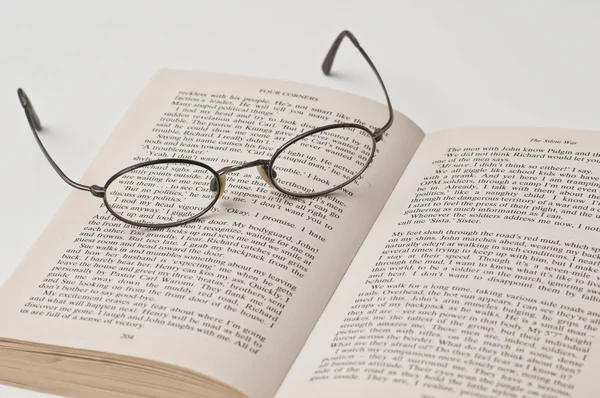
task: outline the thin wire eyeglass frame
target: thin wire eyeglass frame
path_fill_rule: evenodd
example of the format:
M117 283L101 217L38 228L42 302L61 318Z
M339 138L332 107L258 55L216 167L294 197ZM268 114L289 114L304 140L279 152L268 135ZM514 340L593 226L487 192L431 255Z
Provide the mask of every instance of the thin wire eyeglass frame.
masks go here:
M339 123L322 126L305 132L291 139L276 150L270 159L258 159L238 165L228 166L216 171L208 165L194 160L174 158L159 159L138 163L121 170L108 179L104 186L94 185L85 185L69 178L55 162L46 149L40 138L42 127L40 120L32 104L24 90L19 87L17 94L35 139L44 155L59 176L69 185L76 189L90 192L93 196L102 198L105 206L110 213L118 219L126 223L137 227L154 228L166 228L181 225L195 221L212 209L222 194L225 187L225 174L252 167L258 167L259 173L265 181L279 191L290 196L300 198L311 198L329 194L346 186L360 177L372 162L375 155L377 143L383 138L383 134L393 125L393 110L387 90L379 73L373 63L356 38L350 31L345 30L339 34L330 48L322 64L322 72L329 77L336 54L344 38L348 38L360 52L375 74L386 98L389 116L387 121L383 126L372 131L364 125L353 123ZM203 211L188 218L172 222L162 223L145 223L127 219L112 208L107 198L107 191L110 185L120 177L134 170L148 166L175 163L191 165L205 169L212 174L213 178L210 185L210 189L215 194L213 199ZM277 174L274 168L275 161L288 148L301 140L324 131L341 128L358 129L366 133L371 138L372 143L370 155L365 164L353 177L332 188L316 192L299 193L288 190L277 183Z

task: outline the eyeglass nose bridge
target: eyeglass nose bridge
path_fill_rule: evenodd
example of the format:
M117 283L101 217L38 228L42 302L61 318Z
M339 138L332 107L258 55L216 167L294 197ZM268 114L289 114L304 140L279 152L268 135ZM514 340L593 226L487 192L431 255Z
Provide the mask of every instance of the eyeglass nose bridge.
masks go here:
M217 192L218 185L217 180L214 176L211 180L210 185L211 192L215 195L222 196L226 186L226 174L248 168L253 167L257 167L258 173L268 185L274 187L273 181L269 175L269 160L259 159L254 161L245 163L239 165L227 166L217 171L220 183L220 191ZM277 176L274 170L270 170L274 178Z

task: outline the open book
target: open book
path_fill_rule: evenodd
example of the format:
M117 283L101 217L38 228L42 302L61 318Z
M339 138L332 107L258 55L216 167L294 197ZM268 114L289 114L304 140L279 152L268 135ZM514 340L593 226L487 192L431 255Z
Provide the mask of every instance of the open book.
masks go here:
M467 128L425 135L412 121L396 111L394 123L378 146L375 160L364 174L341 192L317 198L292 199L265 185L258 174L244 170L228 176L227 186L214 211L194 223L166 229L137 228L121 222L108 213L101 200L75 189L11 278L0 289L0 382L8 384L73 397L190 397L313 398L596 397L595 380L600 363L600 135L592 132L526 128ZM164 69L155 76L124 117L81 180L88 184L104 181L115 171L145 159L169 156L193 159L221 168L269 153L282 143L277 131L299 132L323 124L351 121L375 127L387 119L387 106L354 95L297 83Z

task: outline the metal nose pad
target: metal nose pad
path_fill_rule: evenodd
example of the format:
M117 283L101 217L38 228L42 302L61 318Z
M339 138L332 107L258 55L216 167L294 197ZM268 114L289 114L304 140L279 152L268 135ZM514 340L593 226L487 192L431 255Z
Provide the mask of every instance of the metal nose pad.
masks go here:
M257 168L260 175L266 183L270 185L271 186L273 186L273 183L271 179L268 174L267 166L263 165L258 165ZM277 174L272 168L272 174L276 179Z
M214 197L218 194L219 197L223 195L225 189L226 183L226 176L227 175L223 174L219 176L220 184L220 190L218 193L217 190L218 186L217 181L217 179L213 177L211 180L210 185L210 189Z

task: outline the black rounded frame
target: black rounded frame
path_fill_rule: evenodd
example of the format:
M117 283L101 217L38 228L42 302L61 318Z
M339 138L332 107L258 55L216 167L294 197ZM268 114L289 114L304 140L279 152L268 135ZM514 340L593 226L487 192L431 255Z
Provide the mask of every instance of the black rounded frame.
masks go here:
M221 192L221 182L219 178L219 174L209 166L204 163L192 160L186 159L168 158L170 159L159 159L138 163L121 170L109 178L102 189L104 193L102 196L104 204L108 211L119 220L138 227L153 228L167 228L188 223L196 220L211 210L219 198L219 194L215 195L213 199L202 212L183 220L167 223L143 223L127 219L116 212L109 203L107 194L109 186L120 177L132 171L137 169L159 164L189 164L203 168L210 172L216 180L217 188L217 192Z

